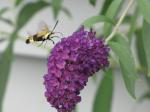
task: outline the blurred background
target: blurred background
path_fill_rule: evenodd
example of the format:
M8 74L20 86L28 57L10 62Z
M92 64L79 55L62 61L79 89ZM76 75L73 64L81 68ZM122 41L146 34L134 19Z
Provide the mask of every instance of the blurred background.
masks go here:
M56 112L56 110L49 105L44 96L43 76L47 71L47 57L51 48L54 46L52 42L48 42L45 46L38 47L38 45L34 45L30 44L30 45L25 44L25 40L28 35L36 33L39 30L40 26L39 26L41 22L45 22L51 30L56 22L56 20L60 20L56 28L56 31L62 32L65 37L71 34L83 23L83 21L90 17L97 15L102 7L104 0L98 0L94 8L87 0L63 0L62 5L66 10L60 10L56 19L52 6L45 7L36 12L30 19L26 24L21 27L17 34L19 38L15 41L14 48L14 54L11 68L10 69L10 73L5 95L3 96L4 100L3 107L3 112ZM15 4L17 0L0 0L0 11L4 8L8 8L8 10L0 16L3 19L0 19L0 39L4 39L4 41L0 43L0 56L6 50L9 43L9 38L11 34L14 30L15 25L17 26L18 15L20 11L26 4L30 3L34 3L39 0L20 0L21 2L16 5ZM113 94L112 105L112 112L149 112L150 108L150 104L149 100L146 100L141 103L139 103L134 99L130 96L126 90L123 80L118 69L114 73L115 77L115 81ZM92 112L93 103L95 94L99 84L102 77L102 73L97 73L97 79L95 80L91 78L87 84L84 90L81 91L82 100L77 107L78 112ZM139 78L141 79L137 81L136 88L136 96L141 96L148 88L143 78ZM98 24L94 29L100 28L103 24ZM53 39L57 43L60 39ZM0 67L0 72L2 69ZM132 13L132 10L129 11Z

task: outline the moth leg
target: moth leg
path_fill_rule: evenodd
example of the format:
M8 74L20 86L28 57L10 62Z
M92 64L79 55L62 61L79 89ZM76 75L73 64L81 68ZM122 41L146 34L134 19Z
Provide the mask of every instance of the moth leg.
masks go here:
M53 43L54 44L56 43L51 39L49 37L48 40L51 40Z
M45 47L47 43L47 39L44 45L44 47Z
M60 38L59 36L58 36L53 36L49 38L55 38L53 37Z

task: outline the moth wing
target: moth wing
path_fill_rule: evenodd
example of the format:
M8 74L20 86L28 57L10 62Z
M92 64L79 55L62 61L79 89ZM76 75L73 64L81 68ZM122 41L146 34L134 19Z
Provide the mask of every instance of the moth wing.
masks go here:
M39 37L43 36L49 32L49 30L48 26L45 22L41 21L43 22L40 22L39 26L40 30L38 31L37 36Z
M49 32L47 31L43 31L45 30L41 31L37 33L37 37L39 37L43 36Z
M39 24L39 32L42 31L49 31L48 25L43 21L42 20Z

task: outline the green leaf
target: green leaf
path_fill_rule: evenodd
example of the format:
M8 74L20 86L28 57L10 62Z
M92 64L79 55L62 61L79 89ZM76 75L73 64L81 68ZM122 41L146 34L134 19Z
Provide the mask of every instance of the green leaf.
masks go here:
M2 17L3 14L9 10L9 8L4 8L0 10L0 21L2 21L6 23L7 23L7 24L12 26L13 24L11 20L7 18Z
M147 77L146 75L147 86L148 85L150 91L150 77Z
M33 15L46 6L50 5L49 4L45 2L41 1L40 1L33 3L29 3L24 6L20 11L17 18L16 28L10 37L10 40L7 49L5 50L0 58L0 69L1 67L0 74L0 83L1 81L0 88L0 110L1 108L0 112L2 112L2 107L3 99L5 92L10 71L12 59L13 53L13 46L15 41L17 37L17 34L26 23L30 20Z
M124 35L120 33L117 33L114 38L114 41L120 43L118 44L123 44L121 45L127 48L125 49L130 49L129 44L127 40L127 37Z
M135 33L136 37L136 49L139 62L142 68L143 68L147 69L147 65L145 53L144 48L143 38L142 33L142 29L138 29L138 31L137 29Z
M93 106L93 111L91 112L111 112L111 108L112 100L114 83L113 82L114 78L111 70L107 70L109 71L106 71L104 76L102 80L101 81L101 82L97 90Z
M132 17L133 16L129 14L127 15L126 15L122 23L125 24L129 24L130 21Z
M129 25L130 23L130 27L128 33L128 37L131 43L131 41L132 37L136 29L136 24L138 16L139 11L138 10L137 8L136 8L133 15L132 15Z
M7 12L9 8L5 8L7 7L0 9L0 16L6 12L6 10Z
M126 87L128 91L133 98L135 98L135 82L138 77L136 71L135 67L135 63L130 49L129 47L129 43L124 39L124 36L123 38L121 34L118 38L121 39L117 41L119 42L109 42L109 44L112 49L117 56L118 56L121 69L123 77L125 84Z
M89 0L90 4L94 6L96 5L96 0Z
M103 6L102 5L102 10L100 12L101 15L105 15L107 10L112 2L114 0L105 0Z
M52 0L52 5L54 16L55 20L57 18L59 13L62 6L62 0Z
M16 6L20 5L23 1L24 0L16 0L15 2L15 6Z
M84 26L89 28L93 26L93 24L95 24L101 22L107 22L112 24L116 23L114 21L107 17L102 15L97 15L99 16L94 16L89 18L83 22L83 24Z
M122 0L113 0L113 1L109 7L106 13L106 16L109 17L109 18L114 20L116 15L117 15L118 12L121 4L122 2ZM112 24L108 23L105 23L104 26L104 36L107 37L110 33L112 28Z
M150 42L150 24L148 22L144 21L143 26L143 37L142 35L143 39L142 37L143 41L144 48L146 59L148 71L148 76L150 76L150 44L149 46Z
M136 0L138 1L138 5L140 10L143 15L145 20L150 24L150 10L149 12L150 4L150 0Z
M139 100L140 102L146 99L150 100L150 91L147 92L140 97Z
M0 69L1 67L0 74L0 112L2 112L3 102L4 97L5 93L5 92L7 85L8 80L11 67L11 65L13 58L12 59L13 55L13 46L17 36L17 30L13 30L15 31L10 35L10 40L6 49L2 54L0 57Z
M4 98L5 92L7 85L8 80L11 66L13 53L13 46L11 45L13 45L11 42L3 53L0 58L0 70L1 68L0 73L0 112L2 112L2 109L3 105L1 104L3 104L3 100Z
M63 6L61 10L67 15L67 16L71 18L72 16L69 10L70 9L68 9L64 7Z
M13 22L9 19L2 17L0 17L0 20L8 24L9 25L13 26Z
M45 7L49 5L47 2L41 1L37 1L39 2L30 3L26 4L20 11L17 18L17 25L16 23L17 27L16 25L17 28L15 29L19 29L18 30L22 28L36 13Z

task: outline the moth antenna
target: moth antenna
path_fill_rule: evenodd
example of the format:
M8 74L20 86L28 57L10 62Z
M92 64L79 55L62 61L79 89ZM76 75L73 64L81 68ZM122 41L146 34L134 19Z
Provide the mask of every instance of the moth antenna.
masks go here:
M58 20L57 20L52 30L52 33L54 31L58 23Z

